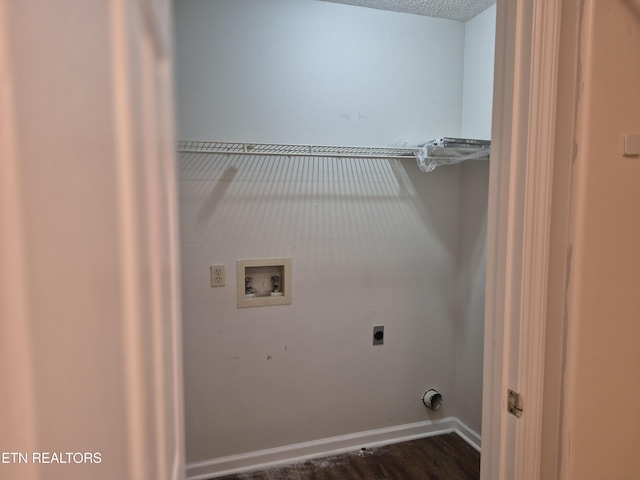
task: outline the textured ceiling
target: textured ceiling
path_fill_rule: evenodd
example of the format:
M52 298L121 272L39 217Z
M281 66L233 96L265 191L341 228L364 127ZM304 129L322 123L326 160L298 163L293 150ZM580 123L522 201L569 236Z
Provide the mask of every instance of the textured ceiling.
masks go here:
M497 1L495 0L322 0L331 2L401 12L450 19L461 21L466 21L478 14Z

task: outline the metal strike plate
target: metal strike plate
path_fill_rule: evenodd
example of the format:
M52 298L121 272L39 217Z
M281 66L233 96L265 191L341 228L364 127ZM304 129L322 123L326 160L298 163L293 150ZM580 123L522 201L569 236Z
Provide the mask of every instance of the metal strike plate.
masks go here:
M521 417L523 409L523 400L521 394L520 394L510 389L508 391L508 402L507 406L508 412L512 414L517 417Z

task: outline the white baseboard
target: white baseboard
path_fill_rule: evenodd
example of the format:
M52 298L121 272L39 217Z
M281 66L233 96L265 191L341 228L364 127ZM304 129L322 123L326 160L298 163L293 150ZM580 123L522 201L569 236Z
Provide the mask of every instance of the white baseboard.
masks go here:
M457 423L457 425L454 431L463 439L470 445L479 452L481 452L481 437L478 433L471 429L465 424L458 419L454 417L454 418Z
M455 417L447 417L440 420L421 422L333 437L242 454L223 457L206 461L191 463L187 465L187 480L202 480L249 471L260 470L279 465L303 462L310 459L323 457L356 451L362 448L370 448L448 433L455 432L479 452L481 447L481 437Z

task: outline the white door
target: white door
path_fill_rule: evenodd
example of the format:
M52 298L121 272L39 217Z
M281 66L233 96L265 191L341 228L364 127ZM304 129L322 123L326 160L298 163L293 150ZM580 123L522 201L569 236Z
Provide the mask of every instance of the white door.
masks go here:
M170 480L184 478L177 201L174 161L169 0L104 0L98 1L0 0L0 312L0 453L0 478Z

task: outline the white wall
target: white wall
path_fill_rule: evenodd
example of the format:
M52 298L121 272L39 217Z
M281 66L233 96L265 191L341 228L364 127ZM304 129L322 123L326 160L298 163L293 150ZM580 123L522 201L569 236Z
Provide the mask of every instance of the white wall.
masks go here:
M414 161L233 157L214 160L191 154L182 163L182 227L187 446L189 462L441 417L455 413L453 398L455 369L453 362L458 242L459 167L421 174ZM293 305L236 309L235 263L238 258L291 256L293 263ZM429 415L419 398L429 385L441 389L446 402L438 414ZM227 287L210 288L208 266L212 263L227 264ZM372 326L385 324L385 346L372 347Z
M486 240L489 162L482 160L461 163L460 255L459 260L459 312L456 328L456 381L455 396L458 416L471 428L479 432L481 428L482 404L482 376L483 355ZM463 97L462 136L468 138L490 139L491 133L494 53L496 22L496 6L495 4L465 23L464 80Z
M170 61L149 40L157 31L169 31L170 17L162 2L155 2L154 32L138 2L82 1L56 3L45 1L16 2L0 0L0 237L0 452L20 452L26 459L3 457L0 466L1 479L96 480L163 480L184 478L181 360L177 199Z
M569 240L564 249L565 258L557 259L568 265L568 276L556 279L558 286L566 283L567 293L564 315L567 342L566 363L562 363L564 380L560 478L568 480L607 478L636 478L640 469L640 456L636 453L640 439L640 412L618 406L640 396L640 350L637 345L640 334L640 297L637 292L640 281L640 218L637 207L640 203L640 158L622 156L622 135L640 132L640 92L637 87L640 74L640 57L636 54L640 41L640 7L637 2L614 1L610 2L580 1L579 74L564 94L577 98L576 125L571 139L573 147L572 156L557 157L561 164L572 160L571 181L564 185L572 192ZM611 401L591 402L594 387Z
M496 22L496 5L494 4L475 17L465 23L463 102L461 132L462 136L470 138L491 139L491 124L493 97L493 77Z
M464 162L461 167L460 231L460 240L458 286L458 311L455 334L455 360L456 370L454 395L456 400L457 415L464 423L477 432L481 432L483 370L485 278L487 211L489 176L489 162L485 160Z
M219 139L234 141L382 146L400 141L420 144L436 136L459 134L461 125L464 24L459 22L336 4L314 0L217 0L178 0L176 4L177 54L177 91L179 135L184 139Z
M482 209L482 183L474 183L462 197L460 164L423 175L412 159L400 161L221 156L214 158L185 153L181 162L181 204L183 263L187 453L191 462L350 433L457 415L480 431L481 377L472 382L478 404L458 408L457 390L468 392L471 384L456 385L457 335L465 341L463 360L471 363L482 350L482 325L475 316L471 325L458 321L459 308L477 312L478 289L470 306L458 306L459 292L470 292L471 284L459 283L461 200ZM461 134L465 23L306 0L200 2L183 0L176 3L179 124L182 138L357 145L382 145L400 140L417 143L439 136ZM239 258L292 256L294 298L291 306L236 309L235 262ZM469 211L472 221L463 233L465 268L479 275L477 243L482 227L482 211ZM444 407L436 414L429 414L419 398L432 385L444 393ZM227 287L210 288L208 265L223 262L227 268ZM386 325L386 341L383 347L371 346L372 325ZM488 163L479 164L466 178L483 177Z

